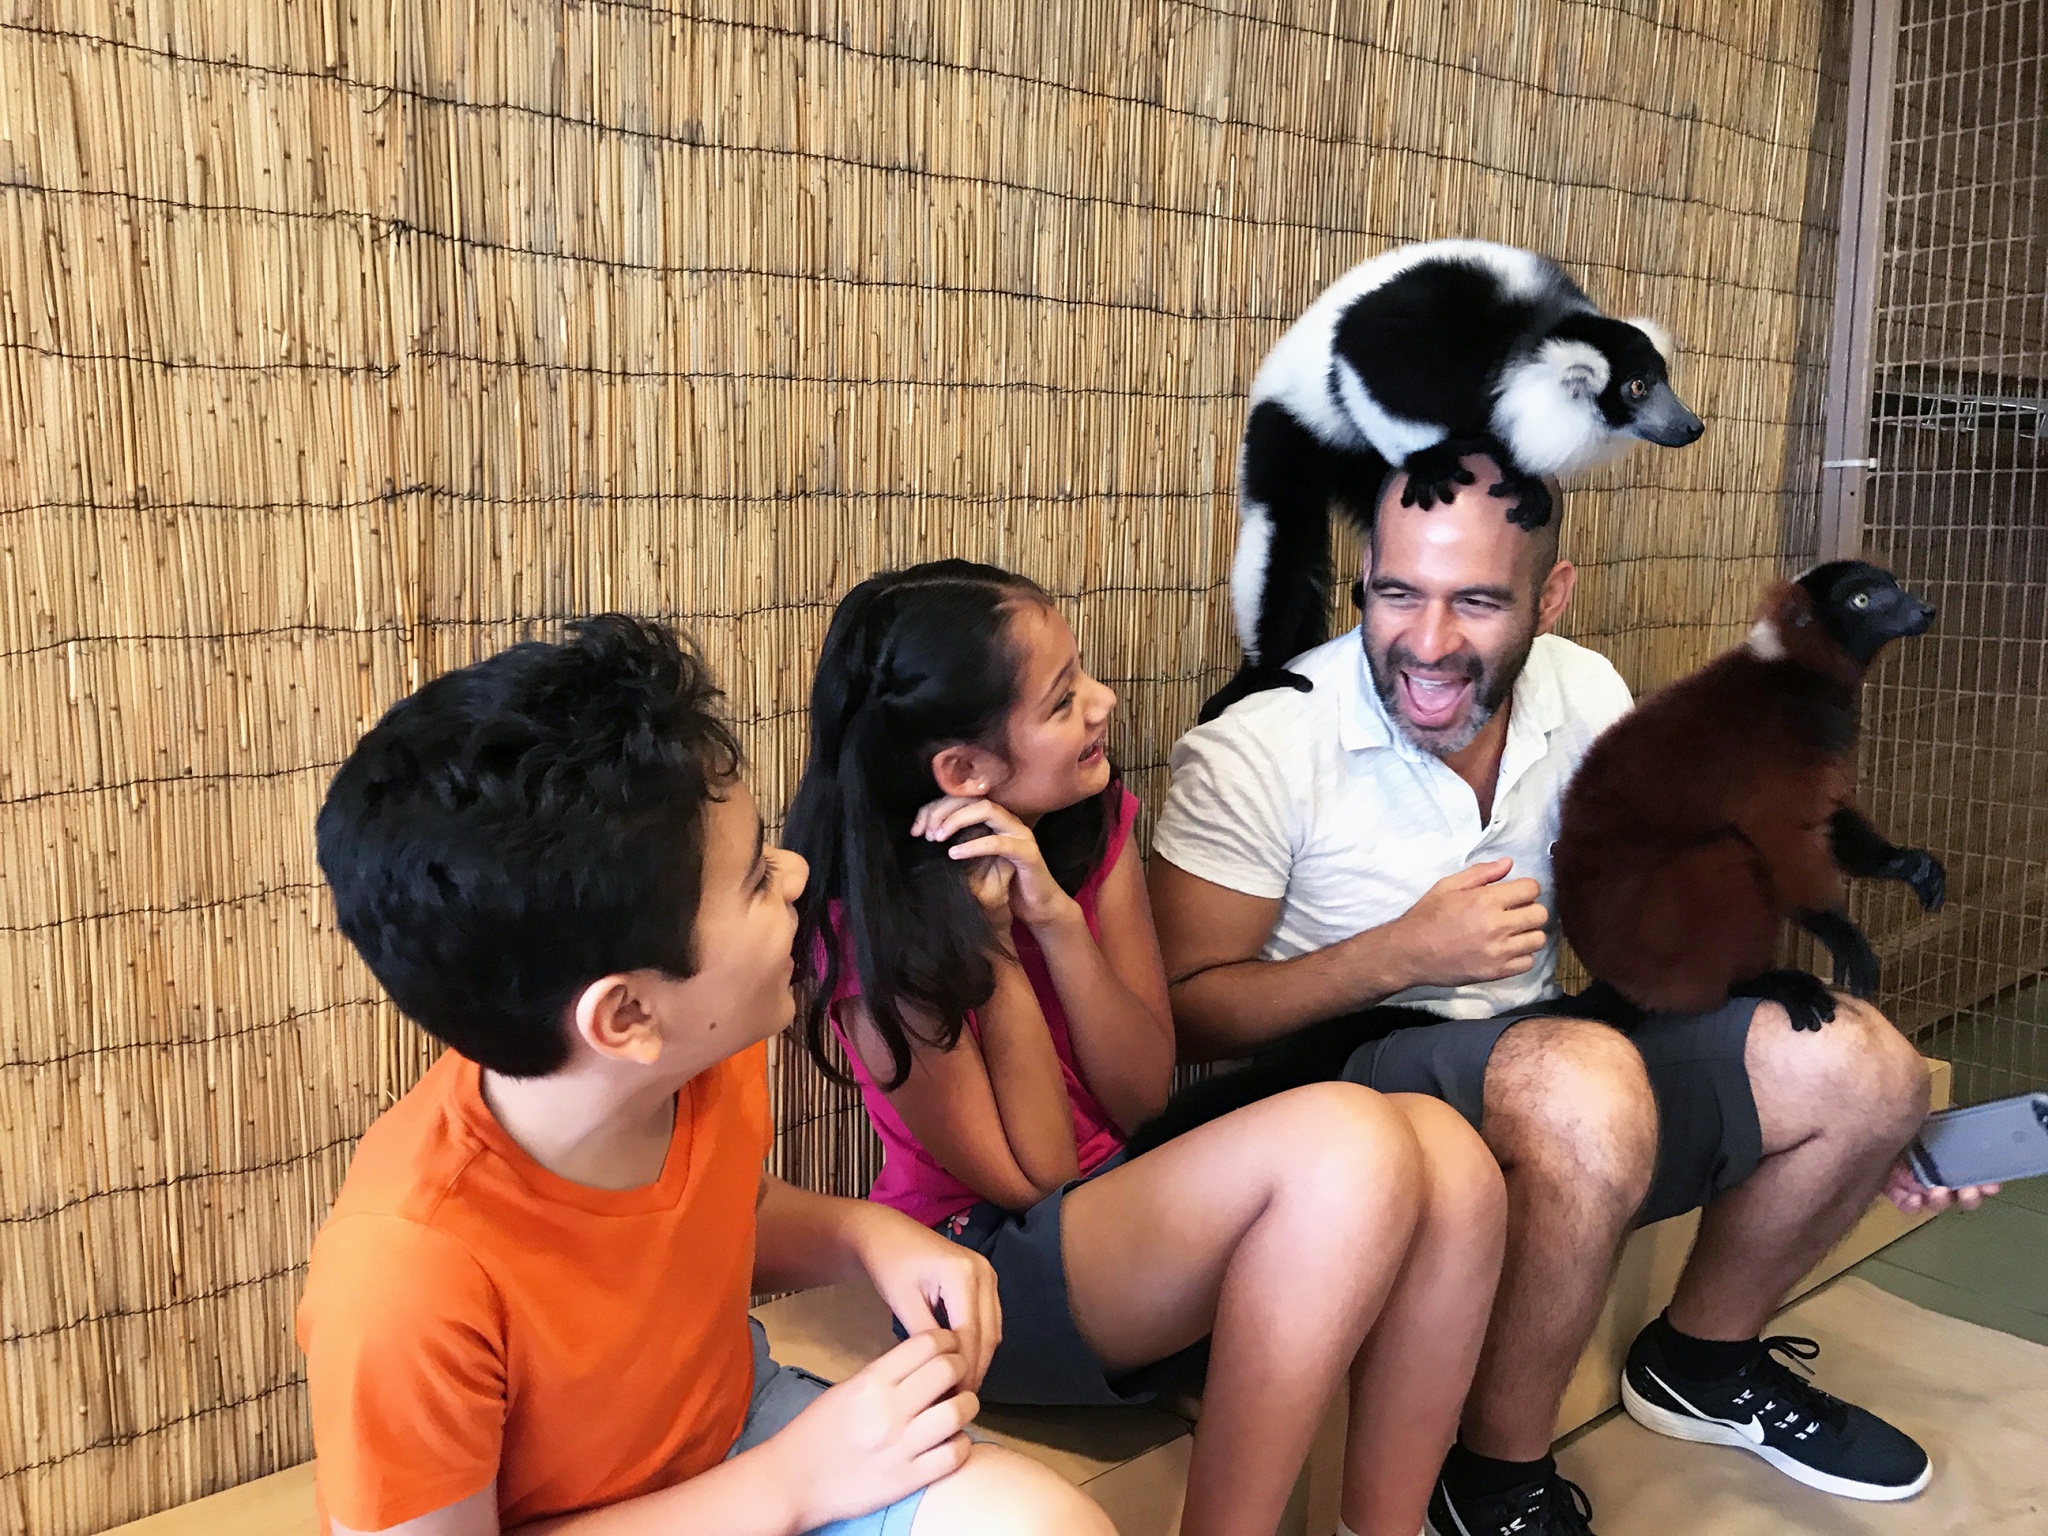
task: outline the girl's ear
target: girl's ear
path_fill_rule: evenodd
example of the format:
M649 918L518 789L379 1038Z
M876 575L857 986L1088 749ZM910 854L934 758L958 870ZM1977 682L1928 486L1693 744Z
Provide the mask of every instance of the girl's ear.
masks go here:
M1006 768L995 754L977 746L958 744L941 749L932 758L933 776L942 794L962 798L980 798L994 793L1008 776Z

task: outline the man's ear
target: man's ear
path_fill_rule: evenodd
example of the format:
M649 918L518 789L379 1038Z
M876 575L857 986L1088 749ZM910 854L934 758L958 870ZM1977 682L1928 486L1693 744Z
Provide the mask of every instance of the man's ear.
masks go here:
M606 976L588 985L577 997L572 1011L573 1027L587 1046L603 1058L646 1066L658 1061L665 1044L642 985L646 973L622 973Z
M965 744L947 746L936 753L932 760L932 774L942 794L962 798L979 798L995 793L1009 775L997 755L982 748Z
M1545 578L1539 593L1536 633L1541 634L1550 633L1568 605L1576 584L1576 568L1568 561L1560 559L1553 566Z

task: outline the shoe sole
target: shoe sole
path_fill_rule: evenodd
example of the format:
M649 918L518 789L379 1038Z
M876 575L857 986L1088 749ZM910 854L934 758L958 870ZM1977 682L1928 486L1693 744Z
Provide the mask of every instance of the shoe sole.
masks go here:
M1868 1502L1894 1502L1914 1497L1928 1485L1932 1473L1931 1460L1912 1484L1892 1486L1864 1483L1819 1471L1770 1446L1755 1444L1733 1427L1664 1409L1641 1396L1624 1375L1622 1382L1623 1405L1630 1417L1645 1428L1674 1439L1733 1447L1753 1453L1794 1481L1832 1495Z

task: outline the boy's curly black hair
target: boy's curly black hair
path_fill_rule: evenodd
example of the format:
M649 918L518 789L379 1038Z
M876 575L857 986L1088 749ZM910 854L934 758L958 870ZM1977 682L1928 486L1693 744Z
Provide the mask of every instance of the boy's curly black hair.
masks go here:
M528 642L436 679L392 707L358 744L332 780L315 827L319 863L333 891L340 926L399 1007L450 1048L507 1077L541 1076L560 1068L570 1051L566 1013L584 987L607 974L647 967L681 977L693 974L707 807L737 778L742 758L709 672L694 647L658 623L606 614L574 625L563 643Z

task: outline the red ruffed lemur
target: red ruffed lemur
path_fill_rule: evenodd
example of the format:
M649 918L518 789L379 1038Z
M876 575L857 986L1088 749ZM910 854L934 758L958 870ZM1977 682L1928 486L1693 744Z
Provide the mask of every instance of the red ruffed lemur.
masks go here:
M1648 698L1594 741L1567 791L1553 861L1553 896L1562 931L1592 975L1640 1010L1706 1011L1737 995L1767 998L1785 1005L1795 1028L1818 1029L1835 1011L1829 988L1803 971L1773 968L1785 921L1811 932L1831 954L1835 986L1867 998L1878 984L1878 958L1846 911L1844 874L1903 881L1930 912L1943 903L1946 872L1928 852L1894 846L1857 811L1850 796L1860 681L1877 652L1891 640L1926 632L1934 611L1876 565L1831 561L1773 589L1746 643Z

